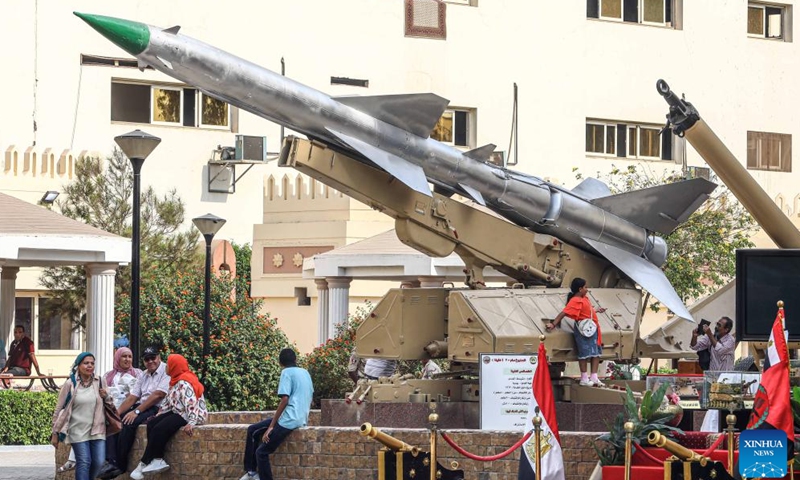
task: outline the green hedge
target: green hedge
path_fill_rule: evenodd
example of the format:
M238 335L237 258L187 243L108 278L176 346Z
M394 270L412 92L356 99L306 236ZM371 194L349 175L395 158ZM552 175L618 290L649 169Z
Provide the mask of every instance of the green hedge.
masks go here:
M50 443L52 418L58 394L47 392L32 392L8 390L0 390L0 445L44 445Z

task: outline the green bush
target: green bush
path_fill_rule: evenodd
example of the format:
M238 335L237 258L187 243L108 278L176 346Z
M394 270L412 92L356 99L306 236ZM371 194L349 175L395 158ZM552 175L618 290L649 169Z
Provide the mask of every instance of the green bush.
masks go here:
M337 331L335 336L306 355L301 360L301 366L308 370L314 386L313 406L319 409L321 399L343 399L345 394L354 390L354 385L348 374L349 358L355 346L355 332L357 328L372 309L372 305L368 302L363 306L359 306L354 314L350 315L347 323L337 326Z
M211 296L210 349L207 376L202 375L204 284L204 273L195 271L190 273L156 274L141 295L140 329L142 347L151 344L163 347L162 360L166 360L168 353L178 353L186 357L206 388L206 397L209 409L217 411L230 410L246 411L275 409L279 400L276 394L280 373L278 358L281 349L291 346L285 334L277 327L274 319L260 313L261 302L253 300L244 292L233 293L236 282L227 277L212 277ZM116 332L121 334L129 331L130 301L129 295L122 295L116 306Z
M58 394L49 392L34 392L7 390L1 390L0 395L0 445L42 445L49 444L52 430L52 420Z

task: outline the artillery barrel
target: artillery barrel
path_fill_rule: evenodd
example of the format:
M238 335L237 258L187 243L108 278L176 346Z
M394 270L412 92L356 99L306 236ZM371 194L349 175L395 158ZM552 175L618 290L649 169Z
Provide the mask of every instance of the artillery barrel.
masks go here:
M413 447L381 431L367 422L360 427L360 434L374 439L393 451L409 451L415 453L419 450L417 447Z
M696 453L692 450L682 446L675 442L668 439L664 435L657 431L651 431L648 435L647 439L650 444L664 449L671 453L683 461L696 461L700 463L700 465L705 466L709 460L709 459Z

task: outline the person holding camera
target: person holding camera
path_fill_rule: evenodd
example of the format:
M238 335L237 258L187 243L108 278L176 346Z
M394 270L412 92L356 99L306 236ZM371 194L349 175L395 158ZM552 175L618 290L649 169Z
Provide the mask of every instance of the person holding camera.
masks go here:
M710 322L701 323L698 329L693 330L690 344L690 348L698 353L700 360L700 364L703 370L719 371L728 371L733 369L734 363L734 352L736 344L735 339L731 332L733 326L733 322L729 317L723 316L717 322L713 331L710 327ZM708 366L704 368L704 361L701 355L701 351L707 351L709 358Z

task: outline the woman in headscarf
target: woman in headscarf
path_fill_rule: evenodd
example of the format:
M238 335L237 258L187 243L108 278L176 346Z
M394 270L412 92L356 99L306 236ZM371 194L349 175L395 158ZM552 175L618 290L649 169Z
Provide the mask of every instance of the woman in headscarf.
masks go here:
M90 480L96 478L105 459L105 440L106 428L103 402L112 402L100 378L94 375L95 359L92 353L84 352L76 357L69 379L61 388L53 418L53 430L51 442L55 448L61 442L72 444L76 459L75 480Z
M605 312L605 308L594 309L588 296L589 291L586 280L577 277L572 280L565 308L558 314L554 320L545 326L548 331L555 329L559 324L565 315L575 321L573 333L576 343L579 366L581 373L580 385L587 386L604 386L597 376L599 361L602 351L602 341L597 313ZM594 329L582 329L582 322L592 322ZM591 378L587 372L587 365L591 361Z
M203 396L204 388L195 374L190 371L187 360L180 354L172 354L168 356L166 373L170 378L170 388L158 414L147 423L147 435L148 441L140 463L130 476L134 480L142 480L145 474L153 474L167 471L170 467L163 459L167 442L178 430L182 430L188 436L192 436L194 427L205 423L207 416L206 404Z
M130 392L132 385L136 381L130 381L130 378L134 379L138 378L142 371L133 367L133 358L132 351L127 347L120 347L115 352L114 357L113 368L105 374L106 385L115 388L112 392L112 398L116 407L118 408ZM131 377L126 379L125 375L129 375Z

